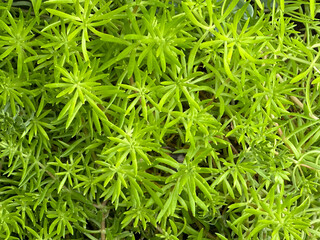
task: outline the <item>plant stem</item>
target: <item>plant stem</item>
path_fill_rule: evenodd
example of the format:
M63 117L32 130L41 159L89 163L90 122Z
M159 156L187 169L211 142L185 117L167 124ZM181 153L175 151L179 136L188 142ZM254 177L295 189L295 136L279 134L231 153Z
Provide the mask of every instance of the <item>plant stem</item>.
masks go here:
M101 240L106 240L105 225L105 219L107 215L104 211L102 214L101 229ZM103 201L101 205L102 209L106 206L107 200Z

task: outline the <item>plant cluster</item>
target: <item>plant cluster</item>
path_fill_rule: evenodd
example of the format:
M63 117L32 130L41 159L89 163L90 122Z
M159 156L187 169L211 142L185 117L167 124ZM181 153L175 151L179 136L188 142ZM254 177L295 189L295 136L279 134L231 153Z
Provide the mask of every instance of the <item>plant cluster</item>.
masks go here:
M40 0L20 1L7 0L0 3L0 239L142 239L218 239L222 240L233 239L320 239L319 173L320 169L320 106L319 97L320 69L318 5L315 0L200 0L109 0Z

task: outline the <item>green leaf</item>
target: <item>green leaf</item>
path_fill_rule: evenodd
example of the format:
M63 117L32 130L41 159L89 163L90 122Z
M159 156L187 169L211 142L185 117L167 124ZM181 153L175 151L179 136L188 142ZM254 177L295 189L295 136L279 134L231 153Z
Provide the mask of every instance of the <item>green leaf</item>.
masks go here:
M51 14L61 17L62 19L66 19L76 21L81 21L81 19L79 17L68 14L54 9L47 9L49 8L45 9Z
M209 29L210 28L202 24L198 21L190 10L186 3L184 2L182 2L182 7L185 13L192 23L197 26L205 29Z
M310 0L310 4L309 2L310 6L310 11L311 17L314 21L315 13L315 7L316 5L315 0Z
M219 22L221 22L233 11L237 4L238 4L239 0L232 0L227 9L224 13L224 11L222 12L222 16L219 20Z

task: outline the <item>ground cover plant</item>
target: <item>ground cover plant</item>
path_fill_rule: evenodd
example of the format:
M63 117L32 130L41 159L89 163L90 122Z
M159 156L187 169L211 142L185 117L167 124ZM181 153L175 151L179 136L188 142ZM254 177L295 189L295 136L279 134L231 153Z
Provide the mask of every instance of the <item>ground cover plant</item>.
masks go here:
M1 0L0 8L0 239L165 239L169 240L186 239L320 239L319 165L320 147L320 113L319 90L320 77L319 4L314 0L192 0L113 0L55 0L7 1Z

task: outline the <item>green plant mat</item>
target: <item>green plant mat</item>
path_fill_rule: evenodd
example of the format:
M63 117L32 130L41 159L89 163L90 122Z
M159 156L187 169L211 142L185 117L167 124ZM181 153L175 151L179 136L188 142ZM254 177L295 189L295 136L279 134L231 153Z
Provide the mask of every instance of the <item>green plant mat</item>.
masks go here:
M319 89L320 78L319 27L320 4L313 0L254 0L162 0L55 0L5 1L0 2L0 239L33 239L37 240L80 239L102 240L111 239L165 239L169 240L190 239L247 239L282 240L320 239L319 165L320 151L320 112Z

